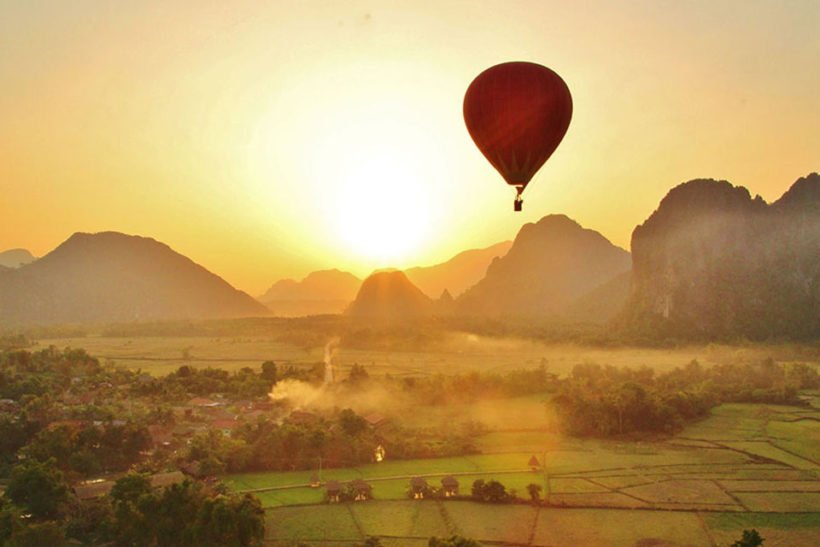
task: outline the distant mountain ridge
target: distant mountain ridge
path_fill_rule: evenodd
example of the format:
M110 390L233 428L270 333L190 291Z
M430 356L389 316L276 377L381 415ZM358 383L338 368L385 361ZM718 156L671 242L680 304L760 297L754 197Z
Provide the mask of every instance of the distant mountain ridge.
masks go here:
M273 284L258 300L267 306L274 314L282 316L300 316L318 314L331 314L342 313L354 299L362 283L361 279L347 272L333 269L312 272L299 282L293 279L282 279ZM493 258L505 255L513 242L507 241L486 248L463 251L445 262L429 266L415 267L404 270L406 277L428 297L437 299L445 292L458 295L479 281L484 275ZM373 273L398 271L392 268Z
M509 250L512 245L512 241L506 241L481 249L473 249L461 252L445 262L431 266L410 268L404 271L408 278L428 296L432 298L439 298L446 289L455 298L480 281L486 273L487 269L494 258L504 256Z
M465 315L525 316L561 316L575 300L630 269L630 253L614 245L598 232L584 228L564 215L548 215L537 222L523 225L507 254L492 261L485 277L456 300L458 313Z
M154 239L111 232L94 234L76 233L50 253L36 261L0 275L0 323L5 325L123 321L165 319L235 317L267 314L267 310L247 294L234 288L221 278Z
M361 284L361 280L353 274L335 269L312 272L300 281L285 279L276 282L262 295L258 299L270 308L276 315L285 316L297 316L321 314L341 314L354 298Z
M746 188L710 179L691 180L672 189L649 218L633 231L632 241L634 267L632 293L623 319L628 327L644 335L707 339L741 337L755 339L820 337L820 175L813 173L796 181L780 199L770 205L757 195L754 199Z
M32 262L37 259L26 249L18 248L0 252L0 266L8 268L17 268L21 266Z

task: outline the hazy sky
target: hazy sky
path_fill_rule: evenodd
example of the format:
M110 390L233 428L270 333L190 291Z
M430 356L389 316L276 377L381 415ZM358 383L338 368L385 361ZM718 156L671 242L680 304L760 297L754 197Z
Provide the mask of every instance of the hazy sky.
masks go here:
M0 0L0 249L24 246L40 256L77 231L113 230L154 237L255 295L281 276L302 276L313 269L337 267L362 275L377 267L435 263L460 251L512 238L522 223L562 212L627 248L633 227L644 220L673 185L697 177L725 178L773 201L797 178L820 169L820 1L633 1L625 2L474 1L184 1ZM567 81L574 98L574 117L565 140L526 190L523 215L511 212L513 193L475 148L462 122L462 97L471 80L486 67L509 60L530 60L551 67Z

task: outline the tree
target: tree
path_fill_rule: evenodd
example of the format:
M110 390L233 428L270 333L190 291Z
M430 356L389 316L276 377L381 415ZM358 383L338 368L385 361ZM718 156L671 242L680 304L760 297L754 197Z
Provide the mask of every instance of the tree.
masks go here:
M14 504L26 510L37 518L56 518L59 514L61 505L67 501L69 496L69 490L61 472L55 467L53 459L42 463L35 460L30 460L25 463L14 467L5 494Z
M187 480L181 483L173 484L149 496L143 497L138 504L140 511L149 525L157 547L173 547L207 545L216 545L194 541L196 517L205 499L200 486Z
M109 496L115 503L122 503L129 502L135 504L143 495L150 494L152 489L150 479L146 474L134 473L130 473L116 481L111 490Z
M0 545L6 545L6 542L11 538L13 533L21 526L21 522L19 510L7 503L4 504L2 498L0 498Z
M484 494L486 501L493 503L500 503L508 500L509 496L503 484L495 480L491 480L484 486Z
M261 366L262 370L261 375L262 378L272 384L275 384L278 380L278 376L277 365L272 361L264 361Z
M764 544L764 540L757 531L755 528L750 530L743 530L741 538L733 543L731 547L760 547Z
M208 546L245 547L259 544L264 537L264 511L258 498L248 495L240 496L236 495L230 496L221 495L214 498L204 500L199 510L194 528L194 538L196 545Z
M61 526L55 522L45 522L41 523L32 523L26 526L20 528L13 533L9 541L5 544L9 547L30 547L59 546L65 544L65 535Z
M356 437L362 434L367 428L367 423L362 417L357 415L353 410L348 408L341 411L339 415L339 423L343 431L347 434L353 437Z
M510 496L507 492L503 484L494 480L486 481L479 479L473 482L472 491L472 497L478 501L497 503L505 502L509 500Z
M356 385L369 380L369 375L364 366L354 363L349 372L348 380L351 384Z
M485 481L482 479L478 479L473 482L471 490L471 494L473 498L479 501L483 501L485 499L484 496Z
M139 506L148 498L152 497L152 490L150 480L147 475L143 474L132 473L121 478L115 482L109 495L113 502L114 524L118 545L146 545L150 538L150 527L152 523L146 519Z
M527 484L527 490L533 503L536 503L540 501L540 494L542 490L542 486L534 483Z

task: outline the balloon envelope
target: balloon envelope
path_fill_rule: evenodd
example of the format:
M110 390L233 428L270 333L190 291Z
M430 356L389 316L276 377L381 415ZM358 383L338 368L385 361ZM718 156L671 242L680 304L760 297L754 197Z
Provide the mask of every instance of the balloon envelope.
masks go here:
M465 94L463 109L464 117L468 131L481 152L510 185L524 187L556 149L567 131L572 113L572 99L567 85L555 72L538 64L526 62L508 62L491 67L475 78Z

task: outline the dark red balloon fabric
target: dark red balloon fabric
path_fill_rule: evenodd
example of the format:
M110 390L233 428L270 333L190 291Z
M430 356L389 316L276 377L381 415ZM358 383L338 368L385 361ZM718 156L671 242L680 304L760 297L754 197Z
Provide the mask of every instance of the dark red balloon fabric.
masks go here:
M572 99L567 85L555 72L538 64L526 62L508 62L491 67L476 77L465 94L463 109L466 126L478 148L509 184L525 186L560 144L568 128L572 114Z

